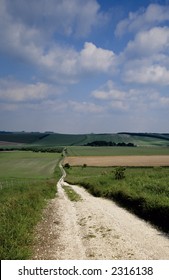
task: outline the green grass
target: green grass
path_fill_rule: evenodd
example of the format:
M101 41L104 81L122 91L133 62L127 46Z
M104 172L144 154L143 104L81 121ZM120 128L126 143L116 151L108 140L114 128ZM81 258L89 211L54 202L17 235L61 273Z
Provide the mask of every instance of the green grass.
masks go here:
M54 171L56 165L59 160L60 156L60 154L56 153L42 153L24 152L19 151L15 152L0 152L0 178L12 178L10 177L17 178L41 178L39 179L51 177Z
M35 143L35 144L46 145L64 146L78 145L80 142L80 144L84 142L86 138L86 135L76 134L52 134L36 142Z
M28 180L23 183L22 181L16 180L11 183L10 181L6 182L6 188L4 183L3 187L0 191L0 255L0 259L8 259L12 260L27 259L31 258L31 247L33 240L33 231L35 226L41 217L42 209L46 206L47 199L51 199L55 196L56 190L56 180L53 179L49 180L40 180L38 181Z
M67 195L70 200L71 201L75 201L76 202L81 200L81 199L80 195L75 192L71 187L64 185L63 187Z
M61 176L58 164L59 158L57 154L46 153L18 152L10 152L2 153L1 151L0 156L0 235L0 259L8 259L12 260L27 259L31 259L32 251L32 245L34 237L34 229L38 221L41 219L42 211L48 200L54 198L56 193L56 183Z
M162 168L163 167L138 168L134 168L130 167L126 168L125 173L125 178L121 180L115 180L115 168L111 167L71 167L67 172L66 180L70 183L75 184L79 184L85 187L91 193L96 196L100 196L115 200L122 205L145 219L150 221L154 224L162 228L164 231L169 232L169 169L168 167Z
M0 132L0 141L14 142L19 143L32 143L43 138L44 137L45 137L49 134L45 133L41 133L37 132L31 133L18 132L4 133Z
M108 156L131 155L169 155L169 147L96 147L78 146L74 146L70 147L67 147L67 155L70 156Z

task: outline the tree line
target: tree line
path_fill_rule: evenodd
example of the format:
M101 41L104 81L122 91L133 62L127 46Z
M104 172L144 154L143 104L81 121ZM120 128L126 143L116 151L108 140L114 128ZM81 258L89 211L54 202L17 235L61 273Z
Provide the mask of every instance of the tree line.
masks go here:
M129 143L122 142L114 143L116 142L106 141L95 141L88 143L83 146L96 146L96 147L100 146L98 147L103 146L112 146L110 147L117 146L122 146L127 147L125 146L130 147L135 147L135 146L134 144L129 142Z
M5 147L0 147L0 151L26 151L39 152L58 153L62 153L63 149L63 147L49 147L43 146L45 147L41 146L3 146Z

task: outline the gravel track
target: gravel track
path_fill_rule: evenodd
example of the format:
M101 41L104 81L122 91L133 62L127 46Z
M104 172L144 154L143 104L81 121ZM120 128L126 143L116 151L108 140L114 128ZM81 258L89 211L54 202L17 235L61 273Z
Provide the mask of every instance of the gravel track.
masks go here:
M113 259L136 260L140 259L145 260L152 260L169 259L169 237L146 222L133 215L110 200L94 197L81 187L71 185L72 189L81 196L81 200L77 202L71 202L63 190L62 186L68 184L64 182L65 172L57 185L58 190L56 198L50 201L47 208L45 209L42 222L37 226L36 233L36 240L34 248L34 259L53 259L66 260L74 259L78 260L93 259L99 260L100 259L107 260Z

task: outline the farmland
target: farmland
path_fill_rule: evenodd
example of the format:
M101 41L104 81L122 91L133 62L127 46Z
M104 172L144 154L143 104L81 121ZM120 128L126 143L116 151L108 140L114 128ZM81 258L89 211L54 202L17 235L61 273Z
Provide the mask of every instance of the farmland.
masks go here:
M61 175L58 164L61 158L65 155L64 163L69 163L71 167L66 169L67 173L66 180L72 183L82 185L95 196L102 196L106 198L115 200L126 208L163 229L168 232L169 194L169 134L129 134L125 133L119 134L92 134L74 135L51 133L3 133L0 133L1 148L0 157L0 205L1 209L0 218L0 255L1 259L26 259L31 258L31 247L34 239L33 230L42 215L42 210L45 206L48 200L55 197L56 189L56 183ZM126 167L124 179L120 180L116 180L114 174L115 174L117 165ZM113 146L91 147L90 143L96 142L103 143L104 141L116 144ZM132 143L134 146L120 146L125 143Z
M151 133L126 133L128 132L120 133L110 133L96 134L92 133L88 134L64 134L48 132L41 133L39 132L0 132L0 141L3 141L3 146L5 142L9 145L9 143L14 143L12 144L19 143L29 145L52 146L83 146L95 141L105 141L115 143L131 143L137 146L169 146L169 134Z
M72 166L81 166L85 165L92 166L169 166L169 155L157 156L152 156L154 155L150 156L93 156L73 157L69 157L65 158L64 163L64 164L68 164Z
M70 156L121 156L140 155L169 155L169 147L162 147L164 146L159 147L149 146L129 147L98 147L78 146L70 146L68 147L67 148L67 155Z
M42 214L42 209L46 206L47 200L55 197L56 189L56 183L60 176L60 171L57 165L61 154L24 152L0 152L0 206L1 210L0 215L0 259L27 259L31 257L31 248L33 241L34 227L40 219Z
M51 177L54 171L56 165L59 159L60 155L59 153L41 153L25 152L21 152L16 151L12 152L1 152L0 155L0 179L3 178L33 178L37 179L37 178L41 179Z

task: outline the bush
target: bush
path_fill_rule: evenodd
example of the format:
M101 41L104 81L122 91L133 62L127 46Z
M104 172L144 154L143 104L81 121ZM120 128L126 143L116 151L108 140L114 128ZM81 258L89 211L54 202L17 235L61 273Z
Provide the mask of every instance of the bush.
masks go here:
M125 178L125 173L124 175L125 168L123 167L117 167L115 171L115 178L116 180L120 180Z
M70 164L68 163L67 163L63 166L68 169L70 168Z

